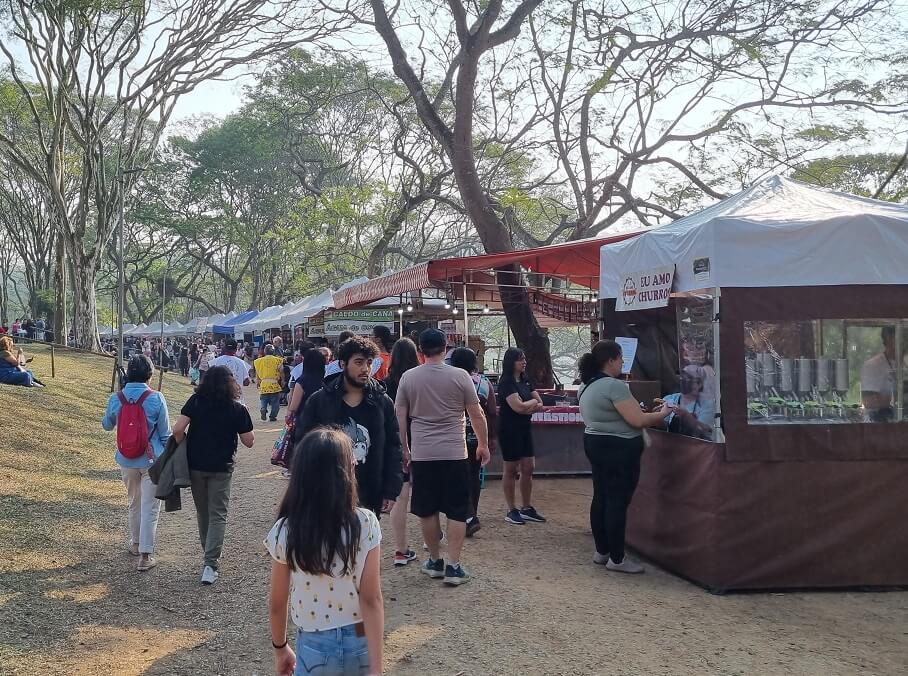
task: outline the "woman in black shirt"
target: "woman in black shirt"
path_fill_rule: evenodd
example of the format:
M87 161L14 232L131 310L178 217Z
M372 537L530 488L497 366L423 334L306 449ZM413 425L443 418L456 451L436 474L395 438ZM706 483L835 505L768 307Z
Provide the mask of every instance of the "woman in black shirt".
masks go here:
M504 465L502 483L508 510L505 520L509 523L523 526L526 521L543 522L547 520L531 505L532 489L532 477L535 465L534 451L531 433L531 416L537 411L542 409L542 400L526 376L526 355L520 348L512 347L505 352L502 363L502 372L499 381L497 398L500 403L498 436ZM519 479L523 507L518 510L515 499L515 486Z
M196 507L200 539L204 553L202 584L211 585L218 577L218 564L222 549L226 525L233 468L239 439L245 447L252 448L254 441L253 423L246 407L238 401L240 389L228 367L219 366L209 368L204 379L183 407L172 432L178 442L187 437L187 454L193 499Z

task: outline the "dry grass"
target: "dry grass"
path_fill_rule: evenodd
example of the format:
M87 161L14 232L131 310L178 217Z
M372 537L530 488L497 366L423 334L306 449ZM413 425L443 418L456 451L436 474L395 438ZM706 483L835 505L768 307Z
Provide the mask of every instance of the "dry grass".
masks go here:
M279 426L256 420L256 448L238 453L220 581L211 587L200 586L201 558L191 497L184 493L183 511L161 515L157 540L158 567L148 573L135 572L135 559L126 553L124 492L113 457L114 434L101 432L99 422L110 385L110 361L89 357L59 357L56 380L50 380L47 356L39 353L34 370L51 385L47 390L0 387L0 674L170 675L234 674L241 676L272 674L266 605L269 559L262 545L286 483L267 461ZM418 676L644 674L648 676L724 675L885 676L904 673L908 658L908 593L745 594L716 597L650 565L645 576L622 577L590 563L592 545L587 518L591 487L585 478L537 481L533 501L550 518L547 524L516 527L503 523L504 505L499 484L491 481L481 500L483 530L465 546L464 559L476 577L470 585L452 590L424 577L414 565L395 570L390 563L391 535L383 518L383 584L386 612L385 673ZM190 392L174 378L164 388L173 415ZM418 525L410 519L410 545L419 548Z

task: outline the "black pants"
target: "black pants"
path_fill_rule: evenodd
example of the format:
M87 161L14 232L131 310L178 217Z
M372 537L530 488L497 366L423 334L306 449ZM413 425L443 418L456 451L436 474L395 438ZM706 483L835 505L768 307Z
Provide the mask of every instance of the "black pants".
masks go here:
M601 554L608 554L614 562L619 563L624 559L626 520L626 513L639 480L641 458L644 444L642 436L629 439L615 436L584 434L584 449L592 467L593 497L590 509L590 521L597 551Z
M471 443L468 439L467 445L469 464L470 504L471 510L470 517L477 517L481 486L481 462L477 459L476 454L478 446L478 442Z

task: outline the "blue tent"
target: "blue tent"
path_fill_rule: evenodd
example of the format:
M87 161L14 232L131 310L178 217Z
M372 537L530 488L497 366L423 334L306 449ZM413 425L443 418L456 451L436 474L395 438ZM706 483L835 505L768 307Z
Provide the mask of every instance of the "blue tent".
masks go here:
M221 324L216 325L212 327L212 333L234 335L235 326L249 321L260 313L256 310L250 310L228 320Z

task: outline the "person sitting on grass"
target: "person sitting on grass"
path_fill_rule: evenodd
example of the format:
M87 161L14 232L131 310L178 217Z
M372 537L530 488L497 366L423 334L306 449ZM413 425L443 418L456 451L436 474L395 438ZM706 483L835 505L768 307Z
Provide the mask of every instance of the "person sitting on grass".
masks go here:
M0 338L0 384L6 384L30 387L44 387L43 383L36 378L30 370L25 369L24 365L32 361L33 357L26 357L23 351L14 344L12 337L5 335Z
M381 531L377 516L369 509L358 507L357 482L354 471L356 463L350 438L343 431L319 428L308 433L301 441L294 460L290 483L278 511L278 518L263 542L272 557L269 601L271 640L274 649L276 673L282 675L314 673L325 674L382 674L384 615L380 576L380 549ZM296 652L289 647L287 637L288 610L297 628Z

